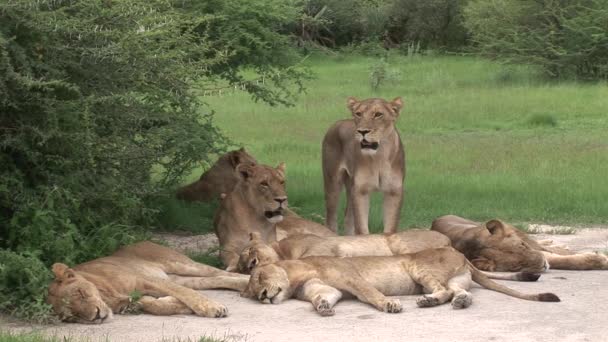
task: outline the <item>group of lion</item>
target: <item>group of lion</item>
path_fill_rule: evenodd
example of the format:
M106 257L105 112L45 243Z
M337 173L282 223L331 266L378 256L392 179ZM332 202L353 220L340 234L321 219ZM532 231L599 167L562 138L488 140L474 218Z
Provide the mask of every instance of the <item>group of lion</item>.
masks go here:
M402 310L400 300L386 296L422 294L416 302L419 307L430 307L449 302L457 310L472 304L471 283L521 299L556 302L560 299L552 293L527 294L516 291L492 280L536 281L549 268L578 270L608 269L608 256L595 253L576 254L563 247L552 246L550 241L536 241L507 223L494 219L482 224L452 215L436 218L430 230L408 230L397 232L405 174L405 154L395 123L403 104L400 98L389 101L375 98L361 101L350 97L347 104L354 118L339 121L328 130L322 145L322 165L325 191L326 225L301 218L287 207L284 164L273 167L260 164L242 148L225 154L195 182L178 190L178 198L189 201L221 201L214 220L214 227L220 243L220 257L227 270L222 270L195 262L174 250L149 242L142 242L121 248L110 256L93 260L73 267L58 262L51 267L56 279L49 285L48 301L63 321L85 323L102 323L114 314L137 309L156 315L193 314L208 317L223 317L227 315L226 307L209 299L196 290L219 288L240 291L243 297L254 298L263 303L280 304L284 299L295 298L310 302L319 315L334 315L334 305L343 297L352 296L382 311L394 313ZM384 234L368 234L369 195L376 190L384 194ZM342 186L346 189L345 236L337 236L337 207ZM507 274L490 272L519 272Z

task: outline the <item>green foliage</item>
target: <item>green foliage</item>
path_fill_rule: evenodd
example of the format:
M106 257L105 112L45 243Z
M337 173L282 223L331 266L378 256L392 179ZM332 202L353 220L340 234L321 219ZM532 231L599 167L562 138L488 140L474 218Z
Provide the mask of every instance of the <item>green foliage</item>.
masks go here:
M475 0L469 2L464 11L466 28L471 32L472 38L482 54L511 62L540 65L549 76L564 78L577 77L587 79L608 79L608 0L564 0L560 1L546 0L541 1L495 0L487 1Z
M73 264L113 252L118 246L145 238L144 228L158 225L162 206L157 199L180 180L183 174L200 165L209 165L230 143L214 125L212 112L199 98L209 88L238 86L254 98L272 104L288 104L307 74L292 65L297 61L288 37L279 33L298 13L286 3L278 0L247 1L243 0L191 1L143 0L87 1L10 0L0 2L0 226L0 285L0 310L23 317L38 318L49 307L42 304L43 290L49 279L47 268L56 261ZM266 82L254 82L257 77L264 77Z
M558 125L558 121L557 120L553 115L545 114L537 114L532 116L528 119L528 123L533 126L543 126L554 127Z
M223 269L224 266L218 254L219 246L218 248L210 249L203 253L193 253L187 254L191 259L197 262Z
M399 70L391 68L386 58L382 58L370 67L370 85L373 91L376 91L382 85L386 83L391 83L393 84L400 80L400 74Z

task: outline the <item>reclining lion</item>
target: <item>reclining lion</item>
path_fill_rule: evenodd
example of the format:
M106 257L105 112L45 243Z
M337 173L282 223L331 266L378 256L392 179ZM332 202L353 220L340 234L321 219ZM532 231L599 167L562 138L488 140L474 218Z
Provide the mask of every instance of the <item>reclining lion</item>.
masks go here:
M499 220L491 220L483 224L477 223L464 218L452 215L447 215L437 218L433 223L431 229L444 234L449 237L454 247L462 253L478 268L485 271L518 271L541 272L546 270L550 267L554 269L577 270L608 269L608 256L595 253L586 253L576 254L561 248L554 248L542 245L523 232L510 225Z
M287 206L287 195L285 189L285 166L282 162L277 168L259 164L254 166L242 164L236 168L240 179L232 191L224 196L216 213L214 221L214 227L220 243L220 258L228 271L233 271L237 269L240 252L245 248L249 240L249 233L258 232L263 240L269 243L275 241L279 238L302 233L324 236L332 236L336 234L323 226L296 216L284 216Z
M140 242L120 249L110 256L97 259L69 268L66 264L56 263L51 267L56 279L49 285L47 301L51 304L55 312L63 321L80 323L99 324L112 317L113 313L122 313L133 304L130 295L138 291L142 296L138 304L144 312L157 315L187 314L194 313L199 316L212 317L223 317L227 315L226 307L210 300L195 290L221 288L241 291L247 286L248 276L226 272L207 265L196 263L187 257L168 248L149 242Z
M316 311L323 316L334 315L333 306L346 294L351 294L361 301L370 304L381 311L393 313L399 312L403 309L399 300L385 297L429 293L417 299L418 307L431 307L451 301L453 309L466 308L472 304L472 296L468 291L471 286L471 280L486 288L518 298L529 300L558 302L559 298L552 293L524 294L492 281L476 268L460 253L450 247L443 247L400 256L339 258L335 257L310 257L298 260L286 260L254 268L247 288L242 293L242 297L255 298L264 303L278 304L287 299L292 297L311 302Z
M386 256L399 255L418 252L423 250L450 246L450 241L445 235L432 231L415 229L391 234L379 234L351 236L320 237L312 235L297 235L269 244L265 243L258 233L251 233L249 245L241 252L239 260L239 272L250 273L255 267L270 264L282 260L289 260L300 259L311 256L328 256L343 257L366 256ZM483 273L491 279L526 281L536 281L540 276L539 274L524 272L510 274L503 274Z
M236 167L240 164L253 165L257 164L256 159L248 153L242 147L241 149L228 152L220 157L212 166L212 167L202 174L198 180L177 190L176 197L186 201L203 201L205 202L218 199L221 193L227 193L231 191L239 179L235 171Z

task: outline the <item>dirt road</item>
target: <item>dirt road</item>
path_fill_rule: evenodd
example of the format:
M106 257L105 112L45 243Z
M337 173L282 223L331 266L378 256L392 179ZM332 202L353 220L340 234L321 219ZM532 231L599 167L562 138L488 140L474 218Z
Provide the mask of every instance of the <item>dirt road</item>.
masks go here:
M117 316L110 322L96 326L65 324L55 326L31 327L3 323L5 327L17 330L35 330L54 335L65 335L74 337L87 336L92 341L147 341L197 339L202 336L210 336L231 341L449 341L608 341L608 271L565 271L551 270L535 283L502 282L514 288L528 292L554 292L562 299L561 303L542 303L520 300L477 287L471 290L474 297L474 304L466 310L453 310L450 305L424 309L416 308L414 296L400 297L404 306L404 312L397 314L388 314L377 311L370 306L351 300L340 302L336 307L336 315L332 317L319 317L309 303L292 300L280 305L264 305L249 299L240 298L237 292L223 291L203 291L207 295L229 307L229 318L215 319L187 316L159 317L149 315ZM608 241L608 230L584 230L574 235L562 235L556 236L543 234L541 238L551 238L561 243L572 244L577 250L606 249Z

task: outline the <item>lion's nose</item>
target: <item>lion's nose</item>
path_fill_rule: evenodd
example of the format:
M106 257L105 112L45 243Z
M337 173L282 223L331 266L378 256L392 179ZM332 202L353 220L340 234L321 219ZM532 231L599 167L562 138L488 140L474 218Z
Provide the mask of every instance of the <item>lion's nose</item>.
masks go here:
M285 196L281 197L276 197L274 200L280 204L281 204L287 200L287 197Z
M364 137L367 133L371 132L371 130L363 129L357 129L357 132L361 134Z

